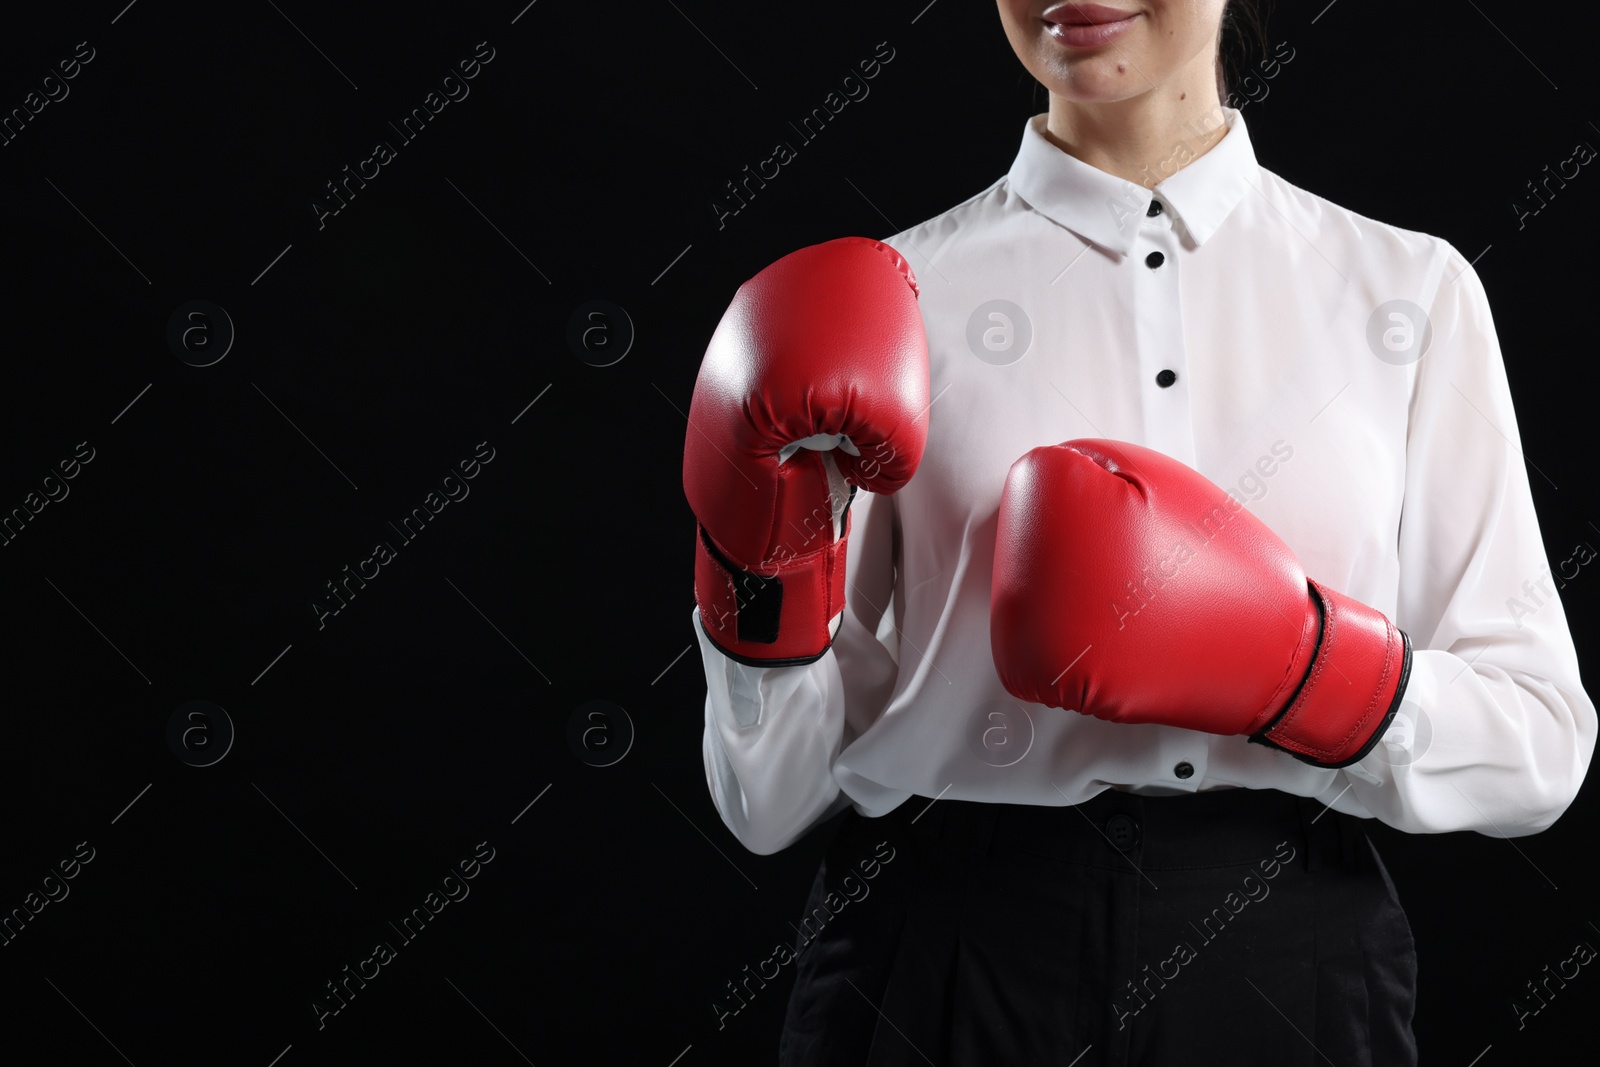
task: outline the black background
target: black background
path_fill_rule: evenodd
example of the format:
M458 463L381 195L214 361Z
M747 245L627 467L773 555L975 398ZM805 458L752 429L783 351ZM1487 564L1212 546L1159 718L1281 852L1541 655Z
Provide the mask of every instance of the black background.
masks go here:
M982 190L1010 166L1026 116L1045 107L987 3L474 3L212 4L116 0L9 11L0 40L0 106L8 114L85 40L95 56L0 152L6 270L0 510L10 513L86 440L95 458L0 551L6 620L0 914L16 909L82 841L95 856L0 952L8 1061L86 1063L768 1063L793 968L720 1027L711 1002L790 933L830 827L771 857L749 855L723 827L708 797L700 753L705 687L691 633L693 520L680 490L684 414L704 345L738 283L789 250L844 234L893 234ZM1244 107L1262 164L1371 218L1443 236L1476 262L1494 308L1551 561L1600 540L1591 440L1596 163L1520 227L1512 203L1582 140L1600 147L1591 12L1466 3L1341 0L1274 11L1267 36L1295 53ZM1588 967L1520 1031L1511 1005L1526 982L1600 936L1591 786L1553 829L1529 839L1374 831L1412 919L1422 967L1417 1030L1425 1064L1544 1062L1587 1031L1600 986ZM712 201L885 40L895 57L800 157L719 229ZM469 887L320 1030L312 1001L361 958L483 841L495 852ZM395 560L320 628L312 603L413 508L485 440L495 457ZM195 698L220 704L238 735L219 763L187 766L166 738L173 710ZM225 359L197 368L166 343L169 317L197 298L224 307L237 333ZM596 367L566 340L574 310L596 298L622 306L637 333L621 362ZM610 767L567 738L575 709L596 698L624 707L637 735ZM412 144L388 129L485 40L495 56ZM1561 593L1590 680L1600 651L1600 576L1587 566ZM383 139L398 156L320 229L311 203Z

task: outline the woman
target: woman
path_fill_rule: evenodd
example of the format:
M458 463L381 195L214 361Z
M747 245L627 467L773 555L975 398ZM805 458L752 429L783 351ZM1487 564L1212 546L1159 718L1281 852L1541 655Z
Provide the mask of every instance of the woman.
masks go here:
M844 809L792 949L781 945L761 977L794 967L782 1063L1412 1064L1416 963L1406 917L1361 820L1415 832L1539 833L1571 804L1591 759L1597 726L1560 605L1548 589L1531 612L1506 609L1547 568L1488 302L1473 268L1444 240L1370 220L1299 189L1257 164L1242 114L1224 106L1217 56L1226 0L1118 0L1110 5L999 0L1000 18L1017 57L1050 94L1006 175L971 199L880 244L833 242L779 261L743 288L708 351L689 419L685 484L700 523L696 624L709 686L704 754L710 790L727 826L754 852L774 852ZM1101 547L1125 544L1129 519L1018 462L1041 447L1088 438L1079 457L1151 448L1188 488L1230 498L1303 587L1316 657L1355 616L1377 626L1382 685L1326 704L1346 729L1324 748L1275 744L1310 672L1222 616L1175 617L1167 605L1216 591L1218 555L1128 575L1126 601L1079 604L1075 590L1102 577ZM1011 676L1031 633L1004 632L990 606L1029 596L1041 626L1098 613L1117 623L1118 674L1101 648L1024 687ZM1026 494L1079 577L1065 584L996 536ZM1292 681L1266 721L1220 723L1193 707L1228 708L1238 672ZM1017 690L1062 693L1062 676L1111 701L1018 700ZM1268 578L1233 572L1242 605L1265 601ZM1114 714L1128 687L1156 697L1139 717ZM917 377L924 329L929 377Z

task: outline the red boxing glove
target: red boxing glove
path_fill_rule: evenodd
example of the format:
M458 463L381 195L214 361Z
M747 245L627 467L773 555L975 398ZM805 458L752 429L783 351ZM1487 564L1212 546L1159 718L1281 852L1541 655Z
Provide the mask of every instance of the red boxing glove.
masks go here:
M801 249L778 260L741 286L710 340L689 406L683 488L699 523L695 588L701 626L718 649L739 662L760 666L802 665L820 658L832 643L833 621L844 608L848 507L857 486L882 495L899 490L915 472L926 445L930 383L928 353L913 271L897 251L875 240L850 236Z
M1241 734L1321 767L1343 767L1365 756L1397 711L1410 668L1410 640L1381 613L1307 578L1290 549L1239 502L1185 464L1147 448L1110 440L1076 440L1031 451L1011 466L1001 500L992 588L991 638L994 661L1005 688L1019 699L1078 711L1118 723L1162 723L1215 734Z

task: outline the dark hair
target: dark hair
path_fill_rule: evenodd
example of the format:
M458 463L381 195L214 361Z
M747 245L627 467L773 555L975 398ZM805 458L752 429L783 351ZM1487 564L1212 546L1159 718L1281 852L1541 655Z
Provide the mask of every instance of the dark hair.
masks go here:
M1248 71L1254 54L1265 54L1269 48L1265 24L1266 15L1262 7L1264 0L1227 0L1221 19L1218 54L1215 63L1218 98L1223 107L1229 106L1229 71Z

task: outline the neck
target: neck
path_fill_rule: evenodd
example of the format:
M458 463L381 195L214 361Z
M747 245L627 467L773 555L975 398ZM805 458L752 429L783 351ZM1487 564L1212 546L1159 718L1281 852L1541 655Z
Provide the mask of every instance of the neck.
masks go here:
M1214 78L1208 68L1204 78L1185 79L1197 84L1165 86L1124 100L1101 102L1074 101L1051 92L1045 135L1056 146L1097 169L1150 189L1216 145L1227 131L1226 119L1216 92Z

